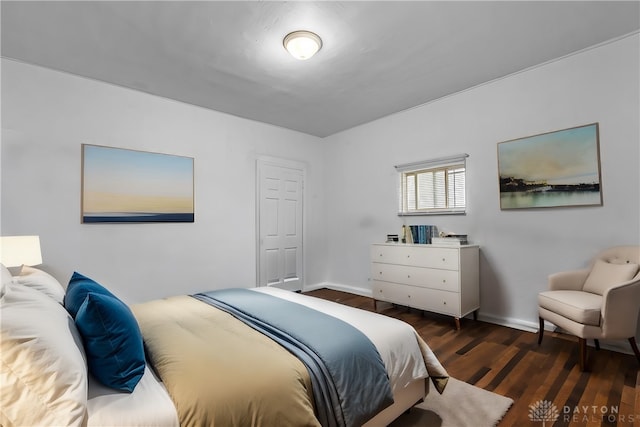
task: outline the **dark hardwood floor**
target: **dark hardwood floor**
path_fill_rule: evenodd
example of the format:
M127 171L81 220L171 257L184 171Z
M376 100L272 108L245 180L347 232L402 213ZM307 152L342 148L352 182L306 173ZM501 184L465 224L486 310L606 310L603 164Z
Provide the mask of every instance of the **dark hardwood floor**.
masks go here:
M576 338L546 331L542 344L537 345L537 334L465 318L461 320L461 330L456 331L453 318L379 302L378 312L404 321L412 325L431 347L451 376L484 389L512 398L515 402L498 426L531 426L542 425L541 421L532 421L530 417L531 406L543 401L551 402L558 409L559 417L554 426L640 426L640 382L639 365L634 356L592 347L588 349L588 372L580 372L578 365L578 346ZM305 294L374 312L373 299L338 291L320 289Z

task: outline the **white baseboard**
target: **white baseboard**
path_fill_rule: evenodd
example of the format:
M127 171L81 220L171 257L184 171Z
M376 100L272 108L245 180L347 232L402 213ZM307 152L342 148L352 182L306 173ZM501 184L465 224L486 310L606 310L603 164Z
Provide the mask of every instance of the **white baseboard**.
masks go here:
M485 322L495 324L529 332L537 333L539 326L538 322L533 322L520 319L497 316L480 312L478 313L478 319ZM550 331L554 329L552 325L545 324L545 330L550 330Z
M521 319L497 316L480 312L478 314L478 319L485 322L534 333L538 333L539 323ZM303 292L325 288L354 294L367 297L372 297L372 290L370 289L330 282L324 282L304 287ZM634 354L627 340L621 340L619 341L612 341L600 342L601 348L626 354ZM556 327L552 324L545 321L545 331L555 331ZM589 340L588 345L593 346L593 340Z
M324 288L328 288L328 284L325 282L321 282L316 284L310 285L304 285L302 292L308 292Z
M324 282L308 286L305 286L304 291L310 291L325 288L333 290L340 291L362 296L368 297L372 297L372 290L370 289L357 287L346 285L330 282Z

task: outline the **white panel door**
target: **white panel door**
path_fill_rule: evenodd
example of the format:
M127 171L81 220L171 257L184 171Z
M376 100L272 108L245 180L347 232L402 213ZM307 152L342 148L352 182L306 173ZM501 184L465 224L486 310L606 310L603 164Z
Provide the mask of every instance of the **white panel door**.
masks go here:
M271 161L258 160L257 174L258 196L257 222L258 228L258 286L274 286L291 290L302 290L303 214L303 184L304 170L279 165Z

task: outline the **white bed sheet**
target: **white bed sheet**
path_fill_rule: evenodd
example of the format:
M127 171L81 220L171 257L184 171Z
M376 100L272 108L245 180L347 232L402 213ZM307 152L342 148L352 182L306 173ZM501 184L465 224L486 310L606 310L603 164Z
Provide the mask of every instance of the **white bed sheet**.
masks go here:
M142 377L132 393L121 392L103 386L89 375L89 382L87 410L89 427L125 427L134 426L157 427L179 427L178 416L174 405L165 387L148 365Z

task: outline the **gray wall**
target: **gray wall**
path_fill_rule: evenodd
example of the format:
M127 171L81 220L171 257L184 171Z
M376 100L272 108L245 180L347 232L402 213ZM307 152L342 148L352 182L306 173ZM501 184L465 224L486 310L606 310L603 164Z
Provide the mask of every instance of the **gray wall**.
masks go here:
M493 321L526 327L537 327L536 294L546 288L548 275L553 272L584 267L587 260L602 248L623 244L640 244L640 177L638 163L640 159L639 44L640 36L636 35L552 62L344 132L326 139L326 193L329 241L328 280L336 286L362 293L369 290L369 244L383 241L388 233L399 233L402 224L434 224L442 230L469 234L470 239L481 246L481 314ZM600 148L604 205L600 207L558 208L531 210L500 210L497 165L497 143L503 141L595 122L600 125ZM468 152L467 167L468 212L463 216L397 217L397 176L393 165Z

